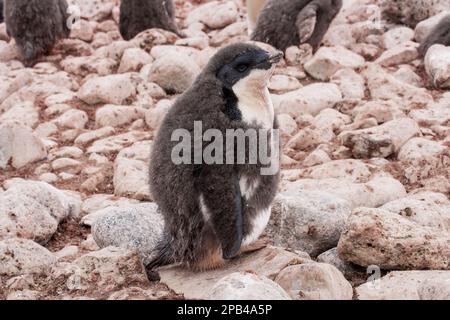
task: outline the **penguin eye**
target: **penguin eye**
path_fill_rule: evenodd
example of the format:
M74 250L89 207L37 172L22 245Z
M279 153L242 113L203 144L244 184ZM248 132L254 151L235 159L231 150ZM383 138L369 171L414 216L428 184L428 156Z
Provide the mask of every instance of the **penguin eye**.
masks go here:
M236 70L240 72L243 72L247 70L248 68L249 67L245 64L239 64L236 66Z

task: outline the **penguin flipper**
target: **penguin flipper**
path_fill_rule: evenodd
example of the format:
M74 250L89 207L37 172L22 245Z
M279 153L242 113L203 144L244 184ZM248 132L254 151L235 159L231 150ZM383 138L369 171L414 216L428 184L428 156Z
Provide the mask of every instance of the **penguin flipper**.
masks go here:
M317 10L318 10L317 6L309 4L303 8L298 15L296 21L296 25L298 32L300 43L302 44L308 41L312 36L314 32L316 26L317 20Z
M225 177L229 177L229 173L217 172L208 174L202 174L202 181L201 185L205 186L202 191L202 211L207 213L210 222L222 248L222 254L224 259L230 259L238 255L241 247L243 236L243 200L240 189L238 177L231 178L235 181L224 181Z

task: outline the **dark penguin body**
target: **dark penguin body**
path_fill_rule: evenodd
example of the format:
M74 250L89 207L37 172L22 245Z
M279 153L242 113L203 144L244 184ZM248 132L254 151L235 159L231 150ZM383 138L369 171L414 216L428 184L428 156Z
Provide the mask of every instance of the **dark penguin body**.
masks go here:
M242 252L249 251L252 243L261 235L269 219L271 203L275 196L279 181L279 170L272 175L261 175L262 164L259 160L256 164L204 164L174 164L171 157L173 149L179 142L170 140L175 129L184 129L193 135L195 121L201 121L203 132L209 129L218 129L225 138L226 129L275 128L276 124L273 108L266 86L275 65L281 58L281 53L271 55L257 46L245 44L234 44L219 51L210 61L191 87L174 104L163 121L154 143L151 160L150 177L151 192L165 219L166 237L160 244L157 258L147 266L148 272L159 266L171 263L182 263L195 270L205 270L219 267L227 260ZM191 157L195 153L192 143Z
M125 40L130 40L143 31L153 28L158 28L170 31L180 36L180 33L175 22L175 9L173 0L122 0L120 7L120 33Z
M285 50L290 46L297 46L306 43L310 44L313 48L313 50L317 50L322 40L332 21L342 7L342 0L269 0L259 16L255 30L252 35L252 40L268 43L280 50Z
M441 44L445 46L450 46L450 14L441 19L439 23L432 29L428 35L423 41L418 49L420 54L425 57L427 51L432 45L437 44Z
M0 23L3 23L4 19L3 12L3 0L0 0Z
M10 36L14 38L21 54L24 60L29 64L42 55L48 54L59 39L68 37L70 33L67 23L68 15L67 10L68 6L66 0L4 0L4 13L7 31Z

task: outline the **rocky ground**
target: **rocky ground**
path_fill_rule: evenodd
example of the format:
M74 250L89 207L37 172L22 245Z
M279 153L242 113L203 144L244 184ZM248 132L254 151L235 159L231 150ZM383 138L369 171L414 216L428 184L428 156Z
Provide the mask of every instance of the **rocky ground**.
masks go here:
M450 299L450 92L450 47L434 46L423 60L417 54L417 44L437 21L435 17L422 22L414 29L384 21L379 24L370 21L378 6L375 0L348 0L324 40L324 46L313 56L303 47L290 47L269 85L282 132L283 148L283 180L266 233L274 245L235 260L219 270L196 274L178 267L168 267L162 270L160 283L151 283L146 278L143 266L152 256L152 249L161 233L163 223L148 189L148 163L152 140L162 118L178 95L184 91L219 47L234 42L248 40L244 6L241 0L207 1L176 1L178 21L188 38L180 39L171 33L159 30L148 30L130 41L123 41L118 31L118 3L112 0L80 1L83 17L80 28L73 30L71 38L60 42L53 52L32 68L26 68L19 60L14 44L8 42L4 24L0 26L0 299L177 299L181 298L354 299Z

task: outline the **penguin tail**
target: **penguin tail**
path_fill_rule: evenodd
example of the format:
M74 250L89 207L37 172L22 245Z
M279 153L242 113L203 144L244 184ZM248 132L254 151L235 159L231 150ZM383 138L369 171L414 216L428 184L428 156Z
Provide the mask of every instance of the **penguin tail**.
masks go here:
M160 241L156 247L156 251L157 253L155 257L151 260L149 264L146 265L146 269L147 275L150 281L160 281L159 273L155 270L160 267L174 263L173 252L171 247L170 242L167 236L164 236Z
M36 52L35 48L32 43L27 41L24 46L23 49L23 55L25 60L29 61L33 60L36 56L37 53Z

